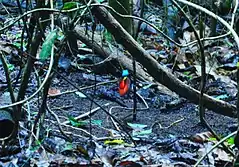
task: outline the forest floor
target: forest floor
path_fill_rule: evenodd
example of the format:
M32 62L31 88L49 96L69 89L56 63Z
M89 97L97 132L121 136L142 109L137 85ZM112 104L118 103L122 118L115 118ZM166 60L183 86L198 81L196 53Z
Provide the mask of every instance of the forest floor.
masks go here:
M95 75L95 71L85 66L79 69L72 65L75 60L79 60L79 65L85 65L84 60L89 61L91 65L95 64L93 56L103 61L99 55L86 53L74 56L62 53L58 66L60 70L60 74L66 78L70 83L58 75L53 79L47 102L48 109L43 123L37 136L33 135L31 127L34 123L42 101L37 95L23 107L27 118L20 121L20 126L17 145L8 145L6 150L0 148L0 166L65 166L111 166L126 167L149 166L155 167L160 166L168 167L172 166L192 166L216 144L215 138L208 129L201 125L199 120L198 105L176 95L163 86L157 86L153 83L149 83L137 80L137 93L141 96L137 96L137 112L136 121L132 121L132 115L134 103L134 94L132 90L125 96L118 95L119 77L108 74L99 74ZM143 23L139 35L138 43L154 58L166 68L175 68L174 75L199 91L201 71L197 45L184 48L178 48L167 41L153 28ZM237 68L238 55L231 38L226 38L220 41L205 42L206 65L208 76L205 93L215 98L224 100L230 103L236 104L236 95L235 72ZM177 31L172 26L174 22L164 23L163 16L167 14L163 8L150 3L145 13L145 18L157 26L168 30L168 35L181 43L186 43L195 40L189 26L184 19L178 21L180 29L176 29L179 34L169 34ZM237 120L206 110L205 117L208 123L220 138L224 137L237 130ZM234 158L220 147L216 147L200 164L204 166L231 166ZM15 79L19 70L20 55L17 49L3 46L11 73L11 78ZM1 41L8 44L15 45L15 48L20 46L21 29L17 23L10 29L8 34L1 34ZM0 61L0 106L10 103L7 93L6 79L2 64ZM28 96L33 94L38 87L37 78L32 74L27 92ZM38 61L40 78L45 76L47 69L47 63ZM94 35L101 37L111 35L104 32L104 26L99 24ZM116 51L124 53L126 51L112 40L105 43L109 48L118 46ZM79 48L89 50L86 45L78 41ZM228 146L233 146L228 139L224 144ZM82 92L74 88L72 84L80 88ZM14 87L18 88L21 82L17 82ZM219 32L223 32L222 27L218 26ZM7 21L7 17L3 16L3 22ZM110 115L114 116L116 120L112 121ZM104 69L96 72L108 71ZM41 142L36 138L42 138ZM92 111L91 115L86 113ZM117 124L116 119L121 125Z
M207 145L205 147L206 140L214 136L204 136L201 134L209 134L208 130L199 123L198 107L194 104L190 103L190 101L161 93L154 88L140 89L138 91L148 104L149 108L147 110L137 111L137 121L132 121L132 110L126 110L120 104L125 104L129 107L133 107L133 92L131 92L127 95L122 97L118 95L118 82L97 86L95 90L92 88L84 90L83 92L91 97L108 111L113 107L117 106L118 108L113 108L111 114L117 118L121 122L123 126L131 135L133 134L127 123L131 123L143 125L147 125L146 129L150 129L151 131L142 135L135 136L139 147L138 150L143 151L141 147L150 149L155 148L160 152L160 157L166 156L160 160L156 160L150 154L144 157L149 161L153 161L149 164L173 165L171 164L185 166L195 164L197 160L199 147L209 149ZM74 93L64 94L50 98L49 108L55 108L54 112L61 118L69 118L69 115L76 117L97 107L97 106L88 99ZM236 130L236 119L223 116L210 111L206 111L206 120L220 137L225 136ZM111 133L114 128L113 124L109 117L103 110L100 109L90 117L93 120L101 120L101 125L86 126L83 128L89 132L100 140L108 137L112 137ZM74 83L80 83L79 87L90 85L94 85L94 81L88 78L94 79L94 75L75 72L69 74L63 73L68 79ZM74 89L70 84L58 77L52 87L64 92ZM98 82L108 81L112 78L109 76L102 76L98 75L97 78ZM221 165L221 158L217 161L203 162L206 164ZM145 107L141 101L137 98L137 107L141 108ZM72 134L79 134L79 131L73 130ZM116 148L111 146L119 152L123 147ZM135 161L130 155L127 160ZM55 124L48 124L53 129L58 127L51 126ZM80 140L76 135L74 141ZM228 158L223 164L225 165L230 158ZM106 107L103 105L108 103L111 103ZM62 119L61 122L67 121L67 119ZM117 142L112 144L118 146ZM126 136L127 141L131 140ZM175 105L170 105L173 101ZM215 154L215 158L219 155ZM104 145L103 142L98 142L100 143ZM126 161L122 159L119 161Z

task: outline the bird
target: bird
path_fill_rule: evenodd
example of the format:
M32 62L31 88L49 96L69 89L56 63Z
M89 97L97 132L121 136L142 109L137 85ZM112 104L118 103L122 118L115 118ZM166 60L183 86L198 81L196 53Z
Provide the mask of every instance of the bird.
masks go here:
M125 95L130 91L131 83L130 78L127 76L129 75L128 70L123 70L122 75L122 77L119 82L119 92L120 96L124 96Z

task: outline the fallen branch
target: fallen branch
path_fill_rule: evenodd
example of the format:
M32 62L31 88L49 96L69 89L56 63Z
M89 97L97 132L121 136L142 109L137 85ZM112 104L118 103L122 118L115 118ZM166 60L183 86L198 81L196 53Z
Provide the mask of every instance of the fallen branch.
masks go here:
M86 36L85 32L80 26L76 26L75 29L77 39L84 43L91 48L93 48L96 53L102 56L102 58L106 59L110 57L111 59L107 71L113 73L111 74L115 74L118 72L121 76L122 69L116 69L121 65L127 69L131 72L133 72L132 61L131 59L124 55L120 52L114 53L110 52L108 48L99 45L96 41L99 41L96 39L94 39L92 43L92 40L88 38L90 37L91 37L91 34L89 34L89 37L87 36ZM137 62L136 68L137 70L137 75L139 79L149 81L153 81L153 78L148 75L147 74Z
M96 42L101 40L96 38L96 35L94 40L89 39L92 36L89 31L89 36L86 35L84 30L78 26L76 26L74 30L75 30L75 32L76 38L88 46L88 47L93 48L94 52L98 54L104 59L110 59L107 65L108 65L107 71L116 76L120 76L121 74L121 70L120 72L118 68L115 67L123 66L126 70L127 68L133 75L133 72L132 59L129 58L121 52L117 50L115 50L115 52L110 51L107 47L103 47ZM176 97L175 93L172 92L168 89L163 86L159 83L154 80L143 68L142 65L137 62L136 63L136 75L138 79L145 81L153 82L158 85L158 90L162 93L170 95Z

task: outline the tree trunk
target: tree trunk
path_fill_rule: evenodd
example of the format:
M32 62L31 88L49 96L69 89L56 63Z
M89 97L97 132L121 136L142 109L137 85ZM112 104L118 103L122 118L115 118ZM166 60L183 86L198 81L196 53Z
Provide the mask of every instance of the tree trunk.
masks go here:
M132 0L109 0L109 6L110 6L115 9L118 13L125 15L132 15ZM112 13L113 15L124 28L128 33L132 35L133 31L132 33L132 19L130 18L123 18L116 15Z

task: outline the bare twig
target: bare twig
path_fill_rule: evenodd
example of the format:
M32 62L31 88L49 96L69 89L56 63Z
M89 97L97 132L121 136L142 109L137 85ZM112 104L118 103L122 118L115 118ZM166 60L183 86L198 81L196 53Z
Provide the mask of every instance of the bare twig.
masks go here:
M100 111L100 107L97 107L88 112L80 115L74 118L76 120L78 120L88 116L91 114L92 114L98 111L99 109ZM107 106L111 104L112 103L107 103L103 105L102 104L102 108L104 106ZM61 124L69 124L70 122L71 121L66 121Z

